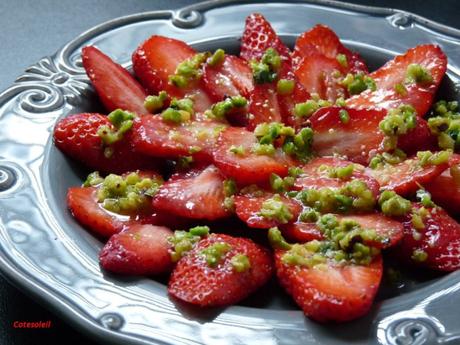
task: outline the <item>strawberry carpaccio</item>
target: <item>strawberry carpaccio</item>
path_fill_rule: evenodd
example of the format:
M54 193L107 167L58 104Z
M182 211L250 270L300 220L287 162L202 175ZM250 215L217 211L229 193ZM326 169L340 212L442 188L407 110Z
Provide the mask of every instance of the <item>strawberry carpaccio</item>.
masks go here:
M81 186L70 187L67 197L68 208L78 222L106 243L99 256L102 269L119 274L169 276L168 292L172 298L203 308L235 304L257 291L274 276L309 318L323 322L340 322L352 320L368 313L377 294L388 256L400 258L399 263L419 269L449 272L460 268L460 226L455 218L460 207L460 157L455 152L460 149L460 115L456 101L433 101L447 67L447 58L439 47L422 42L370 73L362 56L344 46L332 29L320 24L301 34L292 50L284 44L265 17L256 13L246 17L239 55L230 55L221 49L201 53L182 41L155 34L133 51L133 75L93 46L82 49L83 65L108 114L85 113L72 115L59 121L54 128L54 145L91 172Z

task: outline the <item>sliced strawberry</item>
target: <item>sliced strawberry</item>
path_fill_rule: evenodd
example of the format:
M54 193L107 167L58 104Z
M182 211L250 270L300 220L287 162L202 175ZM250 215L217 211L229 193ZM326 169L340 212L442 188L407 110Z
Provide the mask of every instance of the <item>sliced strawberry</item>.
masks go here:
M246 238L237 238L221 234L213 234L203 239L179 261L172 274L168 286L169 294L180 300L203 307L224 306L237 303L255 291L267 282L273 272L273 264L269 251ZM228 245L228 251L222 254L215 267L209 266L202 251L217 243L224 243ZM232 264L232 259L237 255L245 255L248 259L250 268L239 273Z
M320 156L337 154L346 156L348 159L356 163L367 164L370 157L380 150L384 135L379 128L379 123L386 115L386 111L382 110L358 110L346 108L332 107L321 108L310 117L311 125L314 131L313 149ZM340 112L344 110L349 114L349 119L347 123L340 121Z
M367 90L358 95L349 98L345 101L347 107L358 109L384 109L388 110L398 108L399 106L408 104L414 107L418 115L422 116L430 109L432 102L432 92L415 84L406 86L407 92L404 96L393 89L378 89L375 91Z
M383 268L381 257L377 257L369 266L349 264L342 265L330 260L324 265L319 265L309 268L305 266L290 265L283 263L282 257L285 252L278 250L275 254L275 260L276 272L281 284L293 298L308 317L321 322L334 321L347 321L355 319L365 314L369 311L378 289L381 280Z
M284 95L278 94L278 103L281 115L283 122L292 127L298 129L305 127L308 119L295 116L294 109L296 104L305 102L310 99L310 95L300 82L294 77L292 76L286 79L294 80L295 84L292 94Z
M334 78L334 74L338 71L340 71L340 64L336 59L332 59L320 54L316 54L305 58L300 61L295 70L295 75L303 87L310 93L314 93L318 94L320 98L334 101L340 97L346 97L347 93L344 87L340 85L341 78Z
M247 61L255 60L259 60L268 48L274 48L280 55L284 61L291 60L290 52L286 45L281 41L268 21L259 13L253 13L246 18L245 27L241 41L241 45L240 56Z
M126 138L110 146L112 150L112 154L108 158L104 153L104 148L102 140L97 134L99 127L104 125L113 128L107 117L99 114L91 113L83 113L69 116L61 120L57 123L53 133L55 145L63 152L72 158L77 160L93 170L97 170L103 173L122 173L126 171L141 169L150 169L155 167L155 161L142 154L136 152L132 149L130 141Z
M422 45L409 49L405 54L398 56L388 62L382 67L369 75L375 80L377 86L377 90L373 92L369 91L364 92L347 100L347 106L363 108L376 107L388 109L395 108L402 104L410 104L415 108L419 116L423 116L429 109L432 103L434 95L447 69L447 58L440 48L434 45ZM395 85L406 83L407 68L412 64L417 64L422 66L428 71L432 78L432 82L422 83L408 82L405 86L408 91L402 94L395 91Z
M460 181L456 180L451 174L450 170L445 170L442 174L434 179L430 182L424 185L427 190L431 195L433 200L437 205L441 206L453 214L460 214Z
M429 165L421 166L420 161L416 156L394 165L388 164L381 165L374 169L366 169L368 174L374 177L379 183L382 189L391 190L403 196L408 195L420 188L420 185L426 184L432 181L448 168L449 164L448 162L437 165Z
M324 235L319 229L316 223L312 222L306 223L307 222L295 221L297 222L287 224L280 227L283 235L287 239L291 241L302 243L308 242L314 240L320 240L324 239Z
M104 238L107 238L119 232L127 225L132 222L132 218L128 216L118 215L104 209L97 201L97 189L94 187L80 188L82 187L69 188L67 195L67 204L72 214L77 220L80 223L98 235Z
M160 116L155 115L153 116L145 116L135 120L130 134L130 138L136 151L155 157L177 158L183 156L193 156L195 160L202 161L209 161L220 132L227 126L215 122L207 121L191 121L176 125L164 121Z
M252 72L246 61L235 56L230 55L226 55L224 61L216 66L212 66L208 64L205 65L203 78L206 90L215 102L221 101L228 97L240 95L248 97L251 90L254 88Z
M274 196L273 194L269 193L266 196L259 197L248 195L239 195L235 196L235 210L238 217L245 222L248 226L253 228L268 229L282 224L279 220L266 218L260 214L263 203ZM292 217L289 223L296 221L303 207L296 201L292 199L284 197L280 197L280 201L285 204L292 216Z
M229 213L224 206L225 195L223 186L224 178L221 174L218 169L213 166L210 166L198 174L184 179L176 179L171 182L166 182L159 190L153 199L153 203L154 209L180 216L188 218L199 219L213 220L225 217L229 215Z
M411 217L404 222L404 237L400 247L398 247L397 254L406 261L421 266L443 271L453 271L460 268L460 225L441 208L437 207L428 210L429 214L425 217L421 217L425 226L423 229L415 229ZM422 207L420 204L414 203L412 208L419 209Z
M118 64L113 61L94 46L87 46L82 49L82 62L87 74L106 109L110 112L118 108L136 113L140 115L148 112L144 106L144 101L147 95L145 91L142 87L131 75L128 71Z
M437 150L437 138L431 132L428 125L427 121L422 118L417 118L417 123L415 128L411 130L407 133L398 137L398 147L404 151L408 155L416 154L417 151L430 150Z
M218 144L213 156L215 165L228 177L235 179L239 184L268 183L270 175L273 173L284 177L288 172L288 167L293 163L279 148L273 156L262 155L258 155L252 152L253 145L257 143L257 139L253 133L241 128L236 128L230 127L223 131L219 138ZM242 148L243 154L234 153L229 150L233 147Z
M154 275L168 272L172 269L173 265L169 251L171 246L168 241L168 237L172 236L173 232L169 228L159 226L135 224L128 227L121 232L112 236L100 252L99 258L102 268L109 271L122 274L135 275Z
M344 179L329 177L327 170L322 170L321 166L333 167L344 167L354 163L343 159L333 157L320 157L311 160L309 163L301 167L303 172L296 178L294 185L294 189L301 190L308 188L313 189L325 188L338 189L344 186L352 180L360 180L366 183L368 187L373 193L376 198L378 196L380 187L379 183L372 177L365 173L364 167L357 165L355 165L352 175L348 178Z
M275 122L281 122L281 116L276 89L273 83L268 83L266 84L256 84L250 95L249 106L249 114L248 123L246 127L250 130L254 130L257 125L266 122L266 123Z
M377 87L387 89L392 88L399 83L404 83L406 77L407 69L410 64L418 64L425 68L429 72L434 81L425 87L436 92L437 87L440 83L446 71L447 63L447 58L439 46L433 45L420 45L408 50L405 54L397 56L376 71L372 72L370 76L375 80Z
M363 72L367 73L367 67L365 63L357 53L353 53L342 44L338 36L328 27L324 25L316 25L315 27L299 36L296 42L293 54L293 58L295 62L299 63L302 59L320 54L330 59L337 59L337 54L342 54L346 56L347 60L347 67L346 71L352 73Z
M366 244L377 248L389 248L399 243L403 236L403 226L401 222L387 217L380 213L373 213L369 214L341 215L334 215L340 220L349 220L354 221L361 225L365 229L374 230L378 237L376 240L369 241L365 241ZM325 238L315 223L307 223L298 221L294 223L282 226L282 233L290 240L303 243L313 240L321 240Z
M150 93L155 94L163 90L167 92L170 96L179 98L190 97L194 100L194 109L198 112L202 112L210 107L212 103L209 97L204 90L201 80L192 82L187 87L181 88L172 85L169 81L169 76L175 74L176 69L180 63L194 56L197 52L183 41L157 35L153 35L139 46L132 56L133 66L134 72L141 82Z

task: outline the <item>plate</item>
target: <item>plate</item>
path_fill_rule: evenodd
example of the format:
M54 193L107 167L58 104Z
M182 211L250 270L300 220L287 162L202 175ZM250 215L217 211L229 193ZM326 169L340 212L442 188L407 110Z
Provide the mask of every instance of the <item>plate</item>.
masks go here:
M169 301L164 283L144 278L123 278L102 273L98 264L97 256L102 244L78 225L66 210L65 197L68 186L79 185L86 172L62 155L52 144L50 134L57 120L72 113L98 110L98 101L81 65L80 48L86 45L93 44L126 67L130 68L130 56L138 44L154 33L184 40L199 50L210 50L221 47L231 52L237 52L246 16L255 11L265 15L285 42L292 45L297 35L318 22L331 26L349 47L360 52L374 69L392 56L423 42L438 43L450 58L448 74L441 87L442 96L458 99L460 83L460 32L412 14L395 10L367 7L328 1L257 2L251 3L220 0L201 3L175 11L148 12L116 19L96 27L80 35L53 55L42 59L23 73L10 88L0 93L0 269L14 284L48 304L76 327L102 341L123 344L306 344L452 344L460 342L460 322L457 315L460 302L460 271L443 276L408 277L398 288L383 289L371 312L364 318L343 325L322 325L309 321L276 285L269 286L240 305L222 309L198 310Z

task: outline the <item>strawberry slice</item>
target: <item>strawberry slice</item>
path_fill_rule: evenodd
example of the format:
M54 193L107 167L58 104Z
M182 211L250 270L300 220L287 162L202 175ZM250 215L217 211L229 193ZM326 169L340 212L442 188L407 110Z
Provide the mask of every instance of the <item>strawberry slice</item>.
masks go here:
M229 212L224 207L225 194L223 185L224 179L218 169L212 165L202 171L183 179L175 179L162 185L153 199L153 209L188 218L199 219L214 220L228 216Z
M144 106L144 101L147 95L145 91L142 87L131 75L128 71L118 64L113 61L94 46L87 46L82 49L82 60L84 68L105 108L110 112L118 108L136 113L140 115L148 112Z
M237 238L222 234L212 234L197 243L194 248L179 261L172 274L168 286L169 294L180 300L203 307L225 306L237 303L266 283L271 276L273 269L272 259L268 250L246 238ZM216 245L227 248L221 254L216 257L217 263L209 265L206 258L206 249ZM246 262L247 266L237 265Z
M67 204L72 214L77 220L81 224L101 237L107 238L121 231L126 225L130 224L133 220L130 216L120 215L107 211L98 203L97 192L97 188L93 187L88 187L84 188L80 187L73 187L68 189L67 198Z
M387 248L395 246L396 244L400 242L403 236L403 226L401 222L385 216L380 213L373 213L369 214L341 215L334 215L340 220L349 220L354 221L361 225L365 229L374 230L378 237L376 240L369 241L365 241L365 244L378 248ZM283 225L281 229L284 235L290 240L303 243L313 240L323 240L324 236L315 223L307 223L299 221L291 224Z
M194 109L198 112L202 112L211 107L212 102L204 90L201 80L191 82L187 87L181 88L172 85L169 81L169 76L175 74L176 69L181 62L193 57L196 53L194 49L182 41L157 35L153 35L139 46L133 54L132 59L134 72L144 86L150 93L155 94L164 90L172 97L182 98L189 97L194 100Z
M253 133L241 128L230 127L223 131L220 135L218 142L217 149L213 152L214 163L222 172L226 176L234 179L239 183L243 185L257 183L268 183L270 175L273 173L282 176L286 176L288 172L288 168L292 163L290 159L278 148L273 156L261 155L252 152L253 145L257 142L257 138ZM232 148L242 149L240 153L236 153L230 152Z
M105 125L114 128L106 116L93 113L83 113L69 116L61 120L57 123L53 133L55 145L64 153L74 159L82 163L93 170L97 170L103 173L122 173L129 170L146 169L154 168L155 161L140 153L134 152L131 146L129 139L125 138L122 140L111 145L112 153L108 158L104 153L103 142L97 133L100 126Z
M432 103L434 95L447 69L447 58L440 48L434 45L421 45L410 49L404 54L396 57L374 72L370 74L377 86L377 90L373 92L366 91L347 100L347 106L351 107L360 108L378 107L388 109L395 108L402 104L410 104L415 108L419 116L423 116L429 109ZM412 81L406 82L407 71L410 64L417 64L426 69L432 79L431 81L419 83ZM400 93L396 92L395 86L399 84L405 84L406 92Z
M340 97L346 97L347 93L344 87L340 85L341 78L336 78L333 76L336 71L340 71L341 67L339 63L336 59L332 59L320 54L315 54L301 60L298 64L295 70L295 75L302 86L310 93L317 93L321 99L327 99L333 101Z
M283 224L279 219L272 219L264 217L260 214L263 204L274 196L272 193L266 193L268 195L258 197L250 195L237 195L234 199L236 213L239 218L246 223L249 227L253 228L268 229ZM296 221L303 207L296 201L292 199L284 197L280 197L280 201L286 206L291 216L289 223Z
M437 138L431 133L430 129L426 120L422 118L417 118L417 123L415 128L411 130L407 133L398 137L398 147L402 150L409 155L416 154L417 151L430 150L435 150L438 148L437 143Z
M208 93L215 102L221 101L228 97L240 95L248 97L250 92L254 87L252 72L246 61L235 56L230 55L226 55L224 61L216 66L212 66L208 64L205 65L203 77L205 88Z
M284 61L290 61L291 59L289 48L282 42L268 21L259 13L253 13L246 18L245 27L241 41L240 56L247 61L256 60L260 60L262 56L269 47L275 49Z
M311 125L314 131L313 149L317 154L321 156L337 154L345 156L351 161L362 164L367 164L369 158L380 150L384 135L379 128L379 123L386 115L386 111L382 110L359 110L347 108L333 107L326 107L318 110L310 117ZM340 118L340 114L344 111L348 112L348 122L343 122Z
M339 167L345 167L353 163L346 160L334 157L320 157L311 160L308 164L302 166L302 174L299 175L295 181L293 188L296 190L302 190L308 188L313 189L317 189L326 187L332 189L339 189L343 187L352 180L360 180L366 183L368 187L373 193L376 198L378 196L380 187L379 183L372 177L365 173L364 167L357 165L354 166L353 173L347 178L342 179L334 177L329 177L327 170L322 170L322 167L325 166L334 168Z
M408 195L416 191L420 186L431 182L449 167L449 162L437 165L429 165L421 166L419 158L415 157L412 157L400 163L392 165L388 164L380 165L374 169L366 169L367 173L374 177L379 183L382 189L391 190L402 196Z
M369 311L378 289L381 280L383 269L381 256L375 258L371 264L367 266L348 264L342 265L330 260L324 264L311 267L284 264L282 258L285 251L277 250L275 254L275 262L276 272L281 284L303 310L306 316L321 322L334 321L342 322L352 320L364 315Z
M436 207L428 210L428 215L422 218L424 225L423 229L416 229L410 217L404 223L404 237L401 245L397 248L397 252L400 257L406 261L420 266L443 271L453 271L460 268L460 224L452 218L441 208ZM419 211L422 205L414 202L413 208Z
M276 88L273 83L268 83L264 84L256 84L250 95L249 104L249 112L250 114L246 128L253 131L257 125L266 122L266 123L275 122L281 122L281 116L278 99L276 91Z
M427 190L431 195L433 200L437 205L441 206L447 210L451 213L455 215L460 213L460 181L454 178L450 170L445 170L442 174L434 179L430 182L424 185ZM456 168L457 170L460 168Z
M350 72L352 73L363 72L367 73L368 70L366 64L358 54L351 51L344 46L340 41L339 37L327 26L318 24L310 30L300 35L296 41L293 56L294 62L298 63L303 59L313 57L313 59L319 54L330 59L333 59L337 61L337 55L341 54L345 55L347 62L347 69L343 72ZM339 66L338 70L343 70L344 68Z
M160 116L155 115L153 116L145 116L135 120L130 135L130 139L135 150L154 157L177 158L183 156L191 156L198 161L209 161L216 144L219 134L226 126L215 122L207 121L191 121L176 125L164 121Z
M171 246L168 241L168 237L172 236L173 232L169 228L159 226L135 224L125 228L125 230L112 236L100 252L99 257L101 267L106 270L117 273L131 275L154 275L168 272L172 269L173 265L169 251Z

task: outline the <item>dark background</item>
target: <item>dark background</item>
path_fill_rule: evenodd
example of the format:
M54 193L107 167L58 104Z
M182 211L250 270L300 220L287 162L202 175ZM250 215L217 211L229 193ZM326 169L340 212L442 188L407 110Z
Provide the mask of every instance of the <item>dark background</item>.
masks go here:
M66 43L82 32L96 25L119 16L147 11L179 8L197 2L188 0L0 0L0 76L0 91L8 87L21 72L30 65L38 61L42 57L53 53ZM0 276L0 345L74 344L84 344L91 345L95 343L84 335L73 329L58 317L18 290ZM356 0L348 2L359 4L403 9L460 29L460 0L394 0L376 1ZM40 330L14 329L12 325L16 321L52 321L53 328Z

